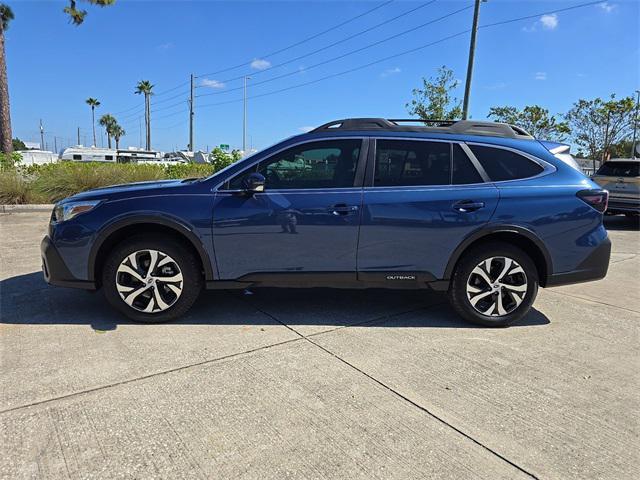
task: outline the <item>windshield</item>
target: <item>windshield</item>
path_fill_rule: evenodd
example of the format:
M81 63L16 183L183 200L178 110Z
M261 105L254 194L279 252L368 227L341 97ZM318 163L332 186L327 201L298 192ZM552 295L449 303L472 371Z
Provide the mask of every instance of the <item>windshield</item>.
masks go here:
M640 162L607 161L603 164L597 172L597 175L621 177L635 177L640 176Z

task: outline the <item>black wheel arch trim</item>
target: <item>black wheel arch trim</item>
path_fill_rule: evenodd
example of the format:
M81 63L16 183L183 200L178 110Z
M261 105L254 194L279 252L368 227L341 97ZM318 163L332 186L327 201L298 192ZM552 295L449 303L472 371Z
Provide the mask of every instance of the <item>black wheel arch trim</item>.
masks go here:
M547 278L553 273L553 266L551 257L546 247L540 238L532 231L522 227L511 225L493 225L483 227L473 232L464 239L456 248L450 258L444 273L444 280L450 280L455 267L463 253L471 244L491 235L501 233L507 233L520 235L531 241L540 251L544 257L546 270L546 278L539 278L542 287L546 282Z
M206 281L210 281L215 280L211 260L200 238L194 233L193 229L177 218L165 214L143 213L137 213L139 214L129 215L124 218L119 218L113 221L99 231L94 241L90 252L88 270L88 278L95 282L95 268L98 253L106 240L114 233L123 228L138 224L155 224L172 229L177 233L185 237L196 250L202 263Z

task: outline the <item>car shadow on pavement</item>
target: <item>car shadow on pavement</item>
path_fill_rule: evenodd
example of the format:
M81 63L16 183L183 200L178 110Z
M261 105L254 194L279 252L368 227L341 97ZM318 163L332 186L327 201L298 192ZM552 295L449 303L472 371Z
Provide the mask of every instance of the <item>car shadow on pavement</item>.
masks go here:
M604 217L604 225L607 230L626 231L640 231L640 216L629 217L622 215L608 215Z
M447 304L446 295L423 290L296 288L289 289L259 288L250 291L234 290L205 291L197 303L186 316L169 324L198 325L252 325L277 324L313 326L333 326L368 325L398 327L414 327L479 328L460 319ZM89 325L98 333L115 329L120 325L134 324L109 306L101 293L47 286L40 271L0 280L0 323L42 325ZM551 323L545 315L534 308L530 313L512 326L539 326Z

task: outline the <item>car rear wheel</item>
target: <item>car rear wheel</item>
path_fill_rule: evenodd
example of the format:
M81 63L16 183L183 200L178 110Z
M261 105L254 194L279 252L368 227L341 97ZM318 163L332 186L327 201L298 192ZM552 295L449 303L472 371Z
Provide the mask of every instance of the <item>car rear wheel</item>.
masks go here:
M179 317L186 313L196 301L202 288L203 281L199 262L192 252L179 242L170 239L143 237L137 237L118 245L108 257L103 268L102 283L105 296L111 305L135 321L153 323L169 321Z
M486 326L508 326L527 314L536 297L538 288L538 276L536 268L530 257L520 249L505 243L484 244L465 253L456 267L449 292L450 301L455 311L462 317L470 322Z

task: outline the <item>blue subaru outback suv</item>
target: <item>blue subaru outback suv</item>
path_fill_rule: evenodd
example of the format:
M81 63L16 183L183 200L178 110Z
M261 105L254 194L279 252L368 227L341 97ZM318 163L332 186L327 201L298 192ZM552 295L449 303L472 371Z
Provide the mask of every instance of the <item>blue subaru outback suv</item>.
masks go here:
M607 274L611 245L602 221L609 195L554 151L566 151L563 145L539 141L518 127L505 124L469 121L408 123L404 120L362 118L333 121L305 134L288 139L205 178L120 185L83 192L59 202L53 211L48 234L41 243L45 280L54 285L104 291L107 301L131 319L144 322L168 321L184 314L194 303L203 289L229 289L256 286L430 289L447 292L454 310L467 321L490 326L506 326L528 313L539 288L600 279Z

